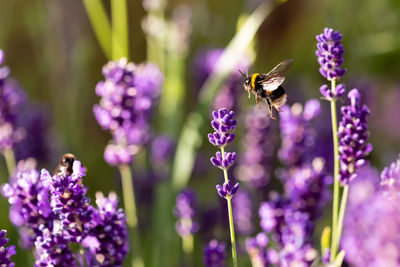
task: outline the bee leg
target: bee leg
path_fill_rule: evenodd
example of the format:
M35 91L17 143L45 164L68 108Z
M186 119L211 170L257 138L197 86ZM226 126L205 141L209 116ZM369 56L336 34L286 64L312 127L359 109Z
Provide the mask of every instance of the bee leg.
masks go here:
M247 90L248 94L248 97L250 100L251 94L250 90Z
M269 114L271 118L272 119L276 120L277 119L273 116L273 112L272 105L268 97L266 98L264 98L266 103L268 107Z
M255 98L256 103L259 109L261 109L260 104L259 106L258 95L256 95Z

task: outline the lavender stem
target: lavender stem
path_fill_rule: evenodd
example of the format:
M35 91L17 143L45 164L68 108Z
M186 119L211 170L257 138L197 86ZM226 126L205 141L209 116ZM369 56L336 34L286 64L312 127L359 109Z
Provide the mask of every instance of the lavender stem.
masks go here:
M13 151L12 148L6 148L3 153L5 158L7 169L10 176L16 168L15 156Z
M335 233L336 238L335 239L336 242L335 243L333 248L335 251L335 255L339 247L341 235L342 233L343 221L346 208L347 200L348 196L349 184L345 185L343 191L342 196L339 213L337 228L337 233Z
M229 218L230 231L232 250L233 266L236 267L238 266L237 259L236 245L235 236L234 226L232 208L231 197L229 197L228 199L227 197L227 202ZM227 183L229 182L227 170L225 167L223 170L225 182ZM222 159L225 160L225 154L224 147L221 147L221 149Z
M334 261L336 254L334 247L336 242L337 220L338 216L339 196L339 155L338 146L337 123L336 101L336 99L331 101L331 109L332 131L333 138L334 160L334 188L333 197L332 220L332 234L331 247L330 262ZM331 90L333 94L335 94L336 88L336 80L332 78L331 83Z
M111 0L112 26L112 58L115 60L124 57L129 58L129 44L128 23L127 0Z
M132 179L132 174L129 165L125 164L120 164L119 169L121 174L123 194L124 204L126 215L127 224L129 228L130 235L131 251L133 251L132 263L132 267L140 267L144 266L143 261L140 255L139 249L140 245L137 227L136 202L135 201L134 189Z

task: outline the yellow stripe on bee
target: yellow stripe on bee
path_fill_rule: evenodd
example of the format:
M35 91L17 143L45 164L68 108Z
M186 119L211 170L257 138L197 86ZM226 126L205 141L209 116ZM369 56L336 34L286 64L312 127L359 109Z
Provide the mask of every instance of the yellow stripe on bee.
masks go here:
M255 81L256 79L259 75L259 73L254 73L251 78L251 84L253 91L255 88Z

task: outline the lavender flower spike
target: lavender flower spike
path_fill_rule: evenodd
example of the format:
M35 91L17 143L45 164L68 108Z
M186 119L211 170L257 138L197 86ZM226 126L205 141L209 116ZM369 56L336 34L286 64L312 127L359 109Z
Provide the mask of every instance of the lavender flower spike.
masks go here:
M318 61L321 66L319 70L322 76L323 76L329 80L336 80L343 76L346 72L346 69L341 69L341 65L343 64L343 59L344 49L341 43L342 35L337 31L332 30L334 29L325 28L323 33L316 36L317 42L318 40L316 54L318 57Z
M394 162L390 164L390 166L384 168L381 174L381 185L389 186L390 187L394 186L397 189L400 184L400 154L398 158L398 159Z
M0 230L0 266L5 267L12 267L16 265L10 260L10 258L11 256L16 254L16 251L15 246L5 247L7 244L9 240L6 238L5 237L7 233L7 231L5 230ZM1 53L1 49L0 51ZM1 54L0 56L1 58Z
M369 135L367 125L367 117L370 112L366 105L361 106L361 95L357 89L352 89L348 94L351 103L349 106L345 106L341 108L342 118L338 128L339 146L340 174L339 179L343 186L348 183L357 176L356 171L362 166L366 164L366 160L365 159L372 150L372 145L366 141Z
M226 265L225 261L226 259L226 253L225 249L226 247L225 243L221 242L220 243L216 240L211 240L208 245L204 248L203 257L204 265L207 267L225 267Z
M237 121L233 119L234 114L233 110L229 112L224 108L218 110L218 112L214 111L212 112L213 118L211 124L215 131L216 132L208 134L209 141L215 146L222 148L224 147L233 141L235 137L235 134L230 132L236 128Z
M193 191L187 189L177 195L176 200L176 204L174 209L174 213L178 220L175 225L176 230L181 237L184 237L196 233L199 229L199 224L193 220L195 216L196 206L196 200L195 195Z

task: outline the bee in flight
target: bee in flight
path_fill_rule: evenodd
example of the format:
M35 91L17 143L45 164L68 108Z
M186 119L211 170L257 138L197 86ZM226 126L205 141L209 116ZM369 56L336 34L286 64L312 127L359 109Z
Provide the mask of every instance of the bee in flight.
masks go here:
M279 108L286 103L287 97L284 89L281 85L285 79L285 74L292 64L293 60L292 59L288 59L281 62L276 66L272 70L265 74L255 73L250 76L244 74L239 70L242 75L245 79L244 84L244 88L248 93L248 97L250 98L252 92L255 96L255 100L258 107L260 108L258 102L259 98L264 99L269 109L270 118L275 119L273 115L273 106L279 113Z

